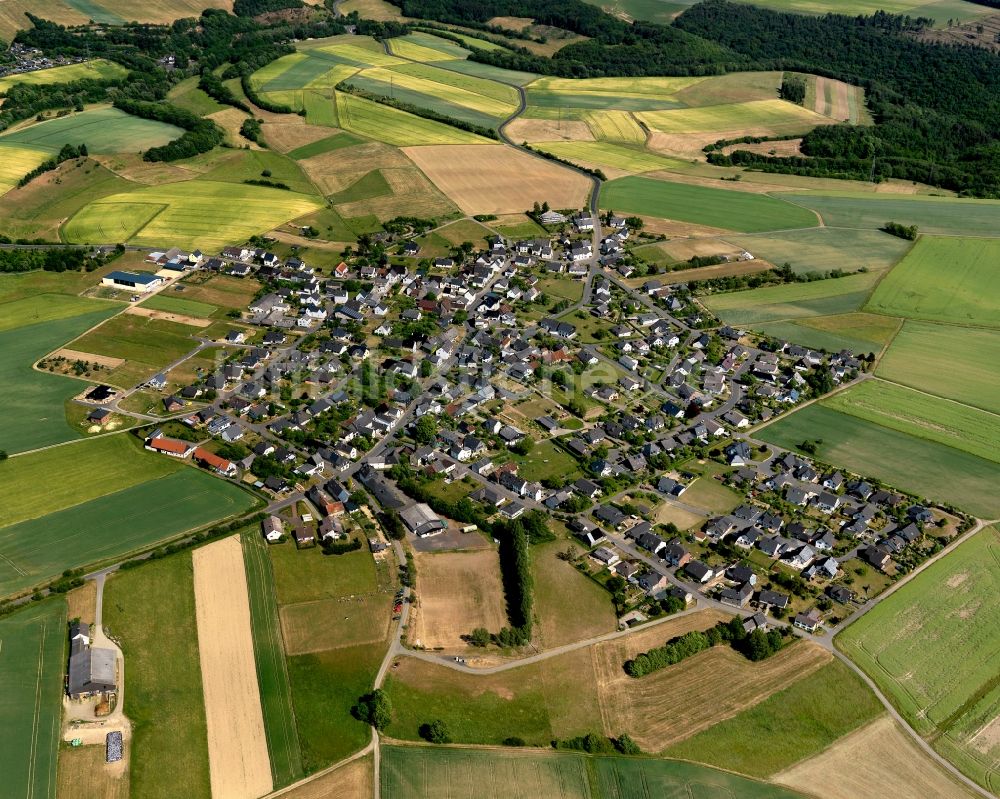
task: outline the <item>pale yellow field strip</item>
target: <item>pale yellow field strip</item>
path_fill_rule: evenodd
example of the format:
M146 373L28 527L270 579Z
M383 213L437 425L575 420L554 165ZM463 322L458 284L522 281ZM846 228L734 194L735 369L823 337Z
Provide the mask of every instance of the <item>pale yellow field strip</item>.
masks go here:
M651 128L666 133L692 133L733 130L740 128L770 128L778 132L790 127L804 129L810 125L829 124L829 118L797 105L777 99L771 99L691 108L644 112L637 112L635 116Z
M248 591L241 544L237 535L193 551L194 583L198 635L207 724L211 790L213 799L254 799L271 791L273 787L254 656Z
M575 94L594 92L611 95L638 95L669 96L706 80L706 77L641 77L574 79L543 77L531 83L528 88Z
M380 50L368 49L357 45L345 44L339 44L317 49L363 64L374 66L389 66L406 63L401 59L386 54Z
M403 89L407 89L495 116L503 116L512 112L516 106L513 100L514 95L511 91L511 101L507 102L459 87L425 78L410 75L400 72L381 69L372 69L364 71L363 76Z

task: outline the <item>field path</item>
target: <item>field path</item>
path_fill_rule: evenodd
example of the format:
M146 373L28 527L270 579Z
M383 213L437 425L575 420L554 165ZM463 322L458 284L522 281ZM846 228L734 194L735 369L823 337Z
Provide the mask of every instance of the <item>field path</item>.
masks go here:
M270 792L273 786L262 712L252 638L249 596L241 544L238 535L198 548L192 553L199 648L204 689L212 795L216 799L252 799Z

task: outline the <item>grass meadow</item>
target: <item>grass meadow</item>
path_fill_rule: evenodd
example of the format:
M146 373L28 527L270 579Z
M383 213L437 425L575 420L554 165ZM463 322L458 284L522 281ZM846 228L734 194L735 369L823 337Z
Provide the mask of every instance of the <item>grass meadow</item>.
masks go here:
M67 629L65 600L59 597L27 608L0 620L0 725L4 731L4 745L0 749L0 771L4 776L4 794L17 799L52 797L56 796L58 742L60 730Z
M355 145L361 143L360 139L348 133L341 132L324 139L299 147L289 152L288 156L294 159L299 160L312 157Z
M906 320L878 365L876 374L888 380L1000 414L1000 393L995 389L1000 383L1000 336L994 331ZM942 380L942 375L950 375L954 379Z
M899 327L901 320L874 314L848 313L829 316L803 318L795 321L765 323L754 326L758 332L813 348L833 352L848 349L855 353L878 353L892 337Z
M898 385L877 380L868 380L847 390L831 396L821 401L822 405L906 434L955 448L979 457L1000 463L1000 416L955 402L945 400Z
M210 789L207 732L198 644L191 552L187 551L113 575L106 584L103 606L105 630L120 644L126 661L124 710L134 726L130 762L131 799L169 799L176 796L209 797ZM169 764L169 779L165 779L164 764Z
M195 317L209 318L217 314L220 309L216 306L178 296L174 296L167 294L157 294L142 303L141 307Z
M950 323L1000 327L1000 315L996 312L1000 303L1000 272L995 268L1000 256L1000 239L968 238L938 238L922 236L909 253L880 283L867 305L868 310L897 316Z
M667 749L664 754L681 759L700 762L756 777L766 777L823 750L838 739L883 713L883 706L859 678L839 661L834 660L806 679L800 680L749 709Z
M792 450L805 440L822 439L816 455L825 462L840 465L862 475L869 475L920 495L951 504L984 518L997 518L1000 514L1000 498L994 489L1000 477L1000 465L950 447L881 426L818 404L814 404L789 415L755 433L755 437Z
M289 783L302 776L302 761L293 708L284 649L282 642L273 572L267 548L255 525L241 536L249 591L251 617L254 629L253 641L261 702L274 785L281 786Z
M0 528L0 595L22 590L55 577L63 571L122 556L224 518L244 513L253 506L252 496L233 485L193 468L184 468L176 473L143 482L37 518ZM39 496L37 486L31 492L37 503Z
M778 265L788 263L797 274L835 270L855 271L864 268L874 271L888 268L896 264L914 244L876 230L850 230L825 227L777 233L727 236L726 241L732 242L760 257Z
M96 59L85 62L19 74L9 75L0 79L0 92L6 92L13 86L18 84L37 85L60 83L67 83L85 79L103 80L123 77L127 74L127 70L115 63L102 59Z
M611 208L620 213L647 215L742 232L814 227L817 221L814 214L803 208L763 195L661 181L649 178L631 176L607 182L602 188L600 202L601 208Z
M1000 671L1000 631L993 622L1000 611L1000 532L988 527L926 570L844 631L836 639L837 645L873 678L911 725L924 736L934 736L936 746L973 778L995 791L1000 747L988 730L995 730L1000 716L1000 696L996 676Z
M119 309L116 305L93 304L95 310L66 318L31 324L35 313L42 314L50 312L34 300L18 303L10 318L18 317L26 323L21 326L0 332L0 379L6 389L0 402L0 439L3 449L12 454L81 437L67 422L64 410L66 401L86 387L84 382L67 377L35 371L31 366L35 361L106 318ZM69 306L61 300L52 305L65 310ZM0 315L7 304L0 305Z
M100 108L49 120L26 127L0 137L0 143L14 143L56 153L67 143L77 145L86 142L89 153L106 154L124 152L139 152L148 148L165 144L181 136L184 131L176 126L132 116L115 108Z

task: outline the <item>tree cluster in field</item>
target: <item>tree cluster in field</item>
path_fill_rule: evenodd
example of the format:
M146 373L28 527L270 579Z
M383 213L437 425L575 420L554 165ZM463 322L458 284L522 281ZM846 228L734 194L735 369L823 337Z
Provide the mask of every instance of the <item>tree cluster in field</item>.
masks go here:
M248 185L259 186L291 191L291 187L282 182L269 180L270 179L246 179L241 182Z
M341 555L360 550L362 546L360 538L353 538L344 542L332 541L329 539L324 539L321 543L322 551L324 555Z
M117 99L114 106L131 115L173 125L186 130L183 135L165 145L151 148L143 154L144 160L153 162L162 161L171 161L190 157L207 152L225 141L224 131L211 120L202 118L185 109L165 103L146 102L128 99Z
M400 100L364 90L354 86L345 81L335 87L337 91L347 93L421 117L445 124L474 134L493 139L500 139L497 131L493 128L475 124L443 114L428 108L407 103Z
M82 144L75 146L67 143L63 146L58 154L53 158L47 159L38 166L24 175L18 182L18 187L22 187L26 185L36 178L45 173L57 169L59 165L65 161L73 159L88 156L88 151L86 145Z
M418 730L419 735L430 743L441 744L451 743L452 739L450 729L444 720L438 719L421 725Z
M209 70L204 70L200 76L198 86L201 90L220 103L234 107L249 114L251 109L231 91L215 73Z
M917 239L918 234L918 225L913 225L907 226L893 221L889 221L880 229L889 234L903 239L912 241Z
M552 741L552 748L585 752L589 754L614 754L637 755L642 753L640 748L628 734L623 734L616 738L608 737L592 732L585 735L567 739L556 739Z
M54 272L77 271L81 270L92 271L102 265L107 263L119 254L118 252L105 256L90 257L87 250L77 248L55 248L51 249L0 249L0 273L12 273L42 270Z
M243 121L240 128L240 134L245 138L262 146L267 146L263 138L263 133L260 120L250 117Z
M703 146L703 152L708 153L724 149L724 148L735 144L750 143L758 143L783 141L787 141L800 138L800 134L789 134L777 136L744 136L728 139L721 139L711 144Z
M806 83L804 77L797 75L786 75L783 76L781 85L779 89L779 97L784 100L800 105L804 104L806 92Z
M389 696L381 689L376 689L370 693L363 695L351 709L352 715L359 720L369 724L376 729L380 731L384 730L392 720L392 706Z
M777 630L765 631L758 629L749 634L744 630L742 617L734 617L727 621L722 621L705 631L691 631L668 641L662 646L640 654L624 663L624 670L630 676L638 678L680 662L685 659L720 644L728 644L748 658L755 661L762 660L780 650L783 644L782 633Z

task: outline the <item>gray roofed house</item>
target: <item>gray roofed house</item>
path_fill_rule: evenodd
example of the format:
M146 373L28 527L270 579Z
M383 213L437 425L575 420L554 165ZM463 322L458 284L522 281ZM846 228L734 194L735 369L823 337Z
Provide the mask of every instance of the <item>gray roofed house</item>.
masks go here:
M694 560L687 563L684 567L684 571L690 576L701 583L705 583L712 579L715 573L710 567L698 560Z
M447 523L435 514L431 508L423 503L417 503L400 510L400 517L408 529L420 538L438 534L447 527Z
M89 647L88 629L87 625L74 625L71 629L71 651L67 687L67 692L72 699L79 699L98 694L116 691L116 652L111 649Z

